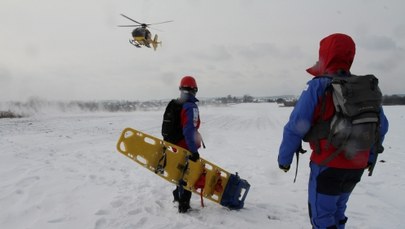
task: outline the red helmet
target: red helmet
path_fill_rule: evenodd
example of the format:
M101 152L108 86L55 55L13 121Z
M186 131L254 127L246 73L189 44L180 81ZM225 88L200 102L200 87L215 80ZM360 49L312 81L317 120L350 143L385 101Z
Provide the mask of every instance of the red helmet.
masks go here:
M184 76L181 80L179 89L191 89L195 90L198 89L196 81L192 76Z

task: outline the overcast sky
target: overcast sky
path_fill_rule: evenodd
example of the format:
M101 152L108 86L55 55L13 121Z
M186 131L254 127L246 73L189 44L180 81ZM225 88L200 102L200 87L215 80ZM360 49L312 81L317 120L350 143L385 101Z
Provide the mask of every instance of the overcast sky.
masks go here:
M304 69L314 64L318 56L319 41L329 34L339 32L352 36L358 46L352 72L358 74L373 73L378 77L384 94L405 93L405 0L342 0L338 1L316 0L307 1L277 0L124 0L0 0L0 101L24 101L33 96L50 100L79 100L116 99L135 100L164 99L178 96L178 81L185 75L195 75L199 88L198 97L208 97L234 95L270 96L286 94L299 95L305 84L311 77ZM155 51L145 48L138 49L128 43L132 28L119 28L118 24L132 24L129 20L121 17L120 12L140 22L151 23L170 20L175 22L154 26L157 30L150 29L153 35L157 33L164 44Z

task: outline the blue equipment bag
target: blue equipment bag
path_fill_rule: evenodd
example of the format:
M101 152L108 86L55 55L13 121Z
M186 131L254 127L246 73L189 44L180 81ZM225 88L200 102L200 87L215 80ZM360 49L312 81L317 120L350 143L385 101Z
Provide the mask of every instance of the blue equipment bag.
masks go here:
M242 179L238 176L237 172L234 176L232 173L227 184L221 200L221 205L227 207L232 210L242 209L244 205L244 201L248 193L250 186L250 185L246 180Z

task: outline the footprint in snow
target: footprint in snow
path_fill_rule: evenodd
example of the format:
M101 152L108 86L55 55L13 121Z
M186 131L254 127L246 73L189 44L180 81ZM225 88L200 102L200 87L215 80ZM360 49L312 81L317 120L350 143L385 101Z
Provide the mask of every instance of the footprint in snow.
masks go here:
M54 220L49 220L48 223L59 223L64 221L65 219L65 217L60 217L62 218L52 219Z
M136 210L132 210L128 212L128 215L136 215L142 212L142 210L140 209L134 209Z
M33 184L41 178L38 176L33 176L31 177L23 178L23 179L19 181L16 185L18 187L25 187Z
M109 213L109 211L105 210L99 210L94 214L97 215L108 215Z
M93 228L97 229L106 228L107 222L108 221L104 218L101 218L97 220L95 224L95 227Z
M117 200L110 203L110 204L113 208L117 208L121 206L122 206L123 202L122 200Z

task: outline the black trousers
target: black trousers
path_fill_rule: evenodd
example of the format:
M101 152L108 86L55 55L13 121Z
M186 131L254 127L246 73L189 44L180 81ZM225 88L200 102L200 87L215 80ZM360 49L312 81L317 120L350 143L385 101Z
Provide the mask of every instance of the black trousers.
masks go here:
M181 204L185 204L189 205L192 193L192 192L189 191L185 189L183 189L182 194L179 193L180 191L178 186L175 187L177 188L173 191L174 201L178 201Z

